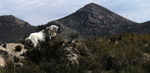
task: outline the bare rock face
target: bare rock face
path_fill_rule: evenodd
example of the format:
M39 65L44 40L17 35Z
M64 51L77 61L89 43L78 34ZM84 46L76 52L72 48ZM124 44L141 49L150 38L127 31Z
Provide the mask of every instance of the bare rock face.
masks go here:
M32 26L28 23L11 15L6 15L4 16L0 16L0 35L1 33L0 38L0 44L3 43L15 43L20 41L23 37L27 36L32 32L34 31L36 27Z
M7 65L3 57L1 55L0 58L0 65L1 67L5 67Z
M7 64L8 66L10 62L14 64L15 65L20 64L22 60L23 61L24 60L24 56L21 55L23 54L28 50L24 49L24 45L17 43L8 43L10 44L6 44L6 47L2 46L0 46L0 66L5 67ZM20 50L18 50L20 51L16 50L16 46L20 46Z
M63 44L63 46L66 48L62 49L65 51L63 51L66 58L70 64L80 65L79 59L81 58L79 57L86 56L90 56L91 55L89 51L86 46L82 43L76 40L68 41L67 39Z

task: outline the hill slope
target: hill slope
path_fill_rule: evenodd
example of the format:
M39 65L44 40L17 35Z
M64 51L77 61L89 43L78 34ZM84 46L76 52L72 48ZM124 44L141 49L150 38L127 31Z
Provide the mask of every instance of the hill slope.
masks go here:
M35 27L30 25L30 24L13 16L11 15L7 15L5 16L0 16L0 41L4 43L8 43L13 42L14 43L15 42L19 42L21 38L22 38L26 35L28 35L35 30Z

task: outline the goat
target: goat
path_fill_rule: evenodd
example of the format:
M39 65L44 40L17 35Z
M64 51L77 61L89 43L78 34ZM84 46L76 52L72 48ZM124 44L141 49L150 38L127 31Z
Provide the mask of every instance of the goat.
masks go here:
M38 44L40 43L38 42L44 42L48 36L49 40L50 39L53 37L55 37L57 35L57 31L59 27L55 25L51 25L51 26L46 28L46 30L42 30L38 32L32 33L30 34L28 38L26 38L26 40L31 41L32 45L33 43L34 49L37 45Z

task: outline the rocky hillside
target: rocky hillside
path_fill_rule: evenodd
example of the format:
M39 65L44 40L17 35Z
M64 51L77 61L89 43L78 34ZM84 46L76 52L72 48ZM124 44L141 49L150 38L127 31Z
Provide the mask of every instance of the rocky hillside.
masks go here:
M62 27L62 35L66 35L66 33L79 33L80 38L86 38L96 36L106 36L116 34L130 32L134 32L128 27L133 27L131 26L137 27L133 25L138 25L138 24L123 17L109 10L108 9L94 3L91 3L81 8L74 13L70 15L55 21L50 22L45 26L49 26L53 24L54 24L58 25Z
M25 36L28 35L35 30L35 27L26 22L11 15L8 15L4 16L0 16L0 43L3 42L3 43L18 42Z

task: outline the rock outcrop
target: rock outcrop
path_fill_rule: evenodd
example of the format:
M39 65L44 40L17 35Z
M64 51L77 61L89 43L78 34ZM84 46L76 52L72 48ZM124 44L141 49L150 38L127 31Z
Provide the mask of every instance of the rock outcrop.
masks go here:
M0 58L0 65L1 67L5 67L7 65L3 57L1 55Z
M10 62L14 64L14 65L17 64L15 65L22 63L23 59L24 61L24 56L21 56L28 50L24 49L24 45L17 43L8 43L10 44L6 44L6 47L2 46L0 46L0 59L1 57L0 62L0 66L5 67L7 64L8 66ZM16 50L16 46L20 46L20 51L18 51Z
M80 65L79 59L83 56L89 56L92 54L90 52L84 44L77 40L67 41L69 40L64 40L63 46L64 46L63 50L65 51L63 51L65 56L68 61L69 62L71 63L69 64L73 64Z

